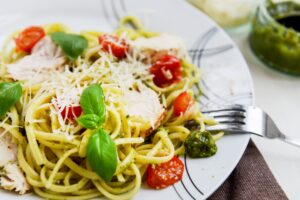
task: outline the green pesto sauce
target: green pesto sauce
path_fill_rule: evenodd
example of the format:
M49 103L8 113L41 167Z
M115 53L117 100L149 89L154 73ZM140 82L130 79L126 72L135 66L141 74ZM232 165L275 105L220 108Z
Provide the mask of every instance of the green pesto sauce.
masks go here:
M297 31L300 22L296 23L294 22L296 18L300 19L300 5L293 2L285 2L283 3L271 4L267 6L267 10L273 19L269 19L260 11L257 12L256 17L253 22L252 31L249 38L251 47L254 53L264 62L269 66L284 72L295 75L300 75L300 35Z
M215 142L210 132L206 131L205 132L201 132L198 130L191 132L189 136L186 138L185 143L185 149L187 154L192 158L201 158L213 156L217 151L217 147Z

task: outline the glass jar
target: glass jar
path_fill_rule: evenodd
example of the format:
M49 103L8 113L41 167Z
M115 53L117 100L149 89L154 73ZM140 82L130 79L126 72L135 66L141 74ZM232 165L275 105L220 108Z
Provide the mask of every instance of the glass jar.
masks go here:
M258 0L187 0L189 1L203 11L223 27L227 28L231 28L239 26L249 22L258 3Z
M295 30L299 29L296 26L300 25L300 4L293 1L274 3L267 1L261 4L258 8L253 23L252 30L249 37L250 45L252 50L256 55L260 59L268 66L286 73L296 75L300 75L300 34Z

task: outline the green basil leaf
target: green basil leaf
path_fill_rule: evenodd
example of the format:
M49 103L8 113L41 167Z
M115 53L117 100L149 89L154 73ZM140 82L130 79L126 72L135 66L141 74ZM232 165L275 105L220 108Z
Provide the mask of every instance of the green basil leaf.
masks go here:
M94 172L95 171L103 180L107 181L111 181L112 178L116 170L117 166L117 151L116 146L114 142L106 132L102 129L97 129L89 139L89 141L87 147L87 158L88 162Z
M64 52L66 53L70 60L74 60L75 59L82 54L84 50L88 47L88 41L83 36L75 34L69 34L61 32L56 32L51 34L52 41L61 47Z
M86 115L82 115L82 116L78 118L78 122L84 127L88 129L96 129L99 125L101 123L101 119L98 115L92 114L88 114Z
M18 102L22 94L22 88L20 84L21 83L13 83L7 82L3 82L1 83L0 84L0 117L3 117L10 108L17 102Z
M85 89L84 90L80 98L80 105L85 115L89 114L93 114L97 115L100 119L99 124L104 122L105 118L106 111L105 110L105 104L103 91L100 85L98 84L95 84L91 85Z

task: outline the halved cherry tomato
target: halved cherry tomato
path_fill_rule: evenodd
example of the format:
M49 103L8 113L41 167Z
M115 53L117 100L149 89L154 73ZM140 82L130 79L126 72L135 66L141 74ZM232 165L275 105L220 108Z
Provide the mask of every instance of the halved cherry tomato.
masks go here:
M24 51L28 53L30 53L35 44L45 36L45 32L43 28L35 26L31 26L23 30L18 36L15 40L16 45L19 50Z
M111 52L113 55L119 59L126 57L126 52L128 51L129 47L129 46L124 39L121 39L118 37L117 36L104 34L105 35L100 36L98 39L99 44L102 45L102 49L107 52Z
M157 189L161 189L169 186L181 180L183 175L184 170L184 166L182 161L176 156L174 156L170 161L157 165L153 168L150 164L147 169L147 185L152 188Z
M181 93L174 101L173 104L173 109L174 115L178 117L179 116L185 113L187 109L188 109L192 102L192 97L186 92Z
M78 105L79 106L70 106L66 107L62 110L61 114L63 118L63 119L67 119L71 121L74 121L74 119L79 117L80 116L82 112L82 108Z
M165 87L177 82L181 81L181 67L180 60L174 56L170 55L164 55L155 62L154 64L150 69L150 73L154 75L153 82L159 87Z

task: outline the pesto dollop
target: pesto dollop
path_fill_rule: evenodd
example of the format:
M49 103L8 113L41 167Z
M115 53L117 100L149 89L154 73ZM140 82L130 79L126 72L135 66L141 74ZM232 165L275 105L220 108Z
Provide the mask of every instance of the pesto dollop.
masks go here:
M194 131L186 138L185 143L185 150L188 155L192 158L201 158L213 156L217 151L217 147L215 141L212 136L210 132L207 131L203 132L202 132L198 130L196 131Z

